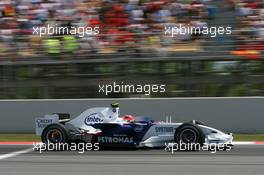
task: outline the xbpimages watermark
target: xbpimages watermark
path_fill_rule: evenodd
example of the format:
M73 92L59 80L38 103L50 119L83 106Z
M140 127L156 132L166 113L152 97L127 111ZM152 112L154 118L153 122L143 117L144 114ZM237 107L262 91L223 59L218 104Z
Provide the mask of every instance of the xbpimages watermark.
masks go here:
M104 95L108 95L112 93L135 93L139 94L150 95L153 93L164 93L166 90L166 85L164 84L143 84L145 85L139 84L124 84L123 82L117 83L118 82L114 82L111 84L99 84L98 87L98 92L104 94Z
M86 151L97 151L100 149L99 144L100 143L73 143L53 143L49 142L47 143L33 143L33 151L39 151L39 153L43 153L45 151L76 151L81 154L85 152Z
M187 35L185 34L192 35L208 35L213 38L218 36L219 35L228 35L232 34L232 27L228 26L228 27L217 26L219 27L213 26L209 27L205 26L201 27L197 27L188 25L183 25L181 24L177 26L165 26L164 29L164 34L167 36L174 37L178 35Z
M55 26L51 26L48 24L47 26L35 27L33 27L33 33L31 34L41 37L47 35L76 35L80 37L88 36L97 35L99 34L100 30L99 26L91 27L93 26L79 27L75 27L73 26L69 27L57 26L57 23Z
M185 143L181 141L178 143L165 143L165 151L171 152L173 154L178 151L210 151L211 153L215 153L218 151L229 151L233 148L232 147L230 144L220 143L209 143L211 144L206 143L202 144L198 143Z

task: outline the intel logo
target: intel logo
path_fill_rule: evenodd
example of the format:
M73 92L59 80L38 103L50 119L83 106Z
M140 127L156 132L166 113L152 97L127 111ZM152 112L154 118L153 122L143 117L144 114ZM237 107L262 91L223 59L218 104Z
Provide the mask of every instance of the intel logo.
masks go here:
M84 123L87 125L94 123L98 123L103 122L103 119L100 118L97 114L98 113L94 113L90 115L85 118Z

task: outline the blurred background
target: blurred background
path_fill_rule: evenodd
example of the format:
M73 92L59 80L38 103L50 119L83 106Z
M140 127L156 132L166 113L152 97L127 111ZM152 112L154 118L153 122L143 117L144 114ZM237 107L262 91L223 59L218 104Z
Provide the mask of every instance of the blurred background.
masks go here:
M79 98L112 97L141 97L141 94L111 94L107 96L98 93L98 84L111 84L115 81L127 84L166 84L166 93L154 93L150 97L229 96L264 96L264 63L263 59L264 47L264 0L121 0L117 1L105 0L0 0L0 99L39 98ZM164 35L164 25L180 24L184 26L200 26L232 27L232 34L213 37L209 35L178 35L173 38ZM33 27L39 27L48 25L69 27L100 26L100 34L95 36L87 35L83 37L71 35L48 35L40 37L33 34Z

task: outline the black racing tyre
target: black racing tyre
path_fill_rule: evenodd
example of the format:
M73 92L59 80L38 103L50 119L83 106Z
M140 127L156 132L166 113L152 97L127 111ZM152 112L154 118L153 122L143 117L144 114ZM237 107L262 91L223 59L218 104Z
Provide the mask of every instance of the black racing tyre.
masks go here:
M205 141L205 137L201 129L197 125L189 123L185 123L183 124L177 128L175 132L174 137L175 142L179 144L182 143L187 144L192 145L190 146L192 147L187 147L190 149L188 150L193 150L195 146L201 146L203 145Z
M69 136L67 128L62 124L58 123L56 124L52 124L47 126L43 131L41 137L43 143L65 143L69 142Z

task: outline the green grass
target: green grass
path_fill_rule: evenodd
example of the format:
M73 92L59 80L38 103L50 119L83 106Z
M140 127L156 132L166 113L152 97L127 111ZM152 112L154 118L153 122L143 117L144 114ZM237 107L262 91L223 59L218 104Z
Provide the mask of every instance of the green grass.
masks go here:
M234 141L264 141L264 134L234 134Z
M24 142L30 141L28 142L33 141L40 141L40 137L35 135L36 134L0 134L0 142L6 142L19 141L17 142L22 141L26 141Z
M0 134L0 142L15 141L40 141L40 137L33 134ZM264 141L264 134L234 134L234 141Z

